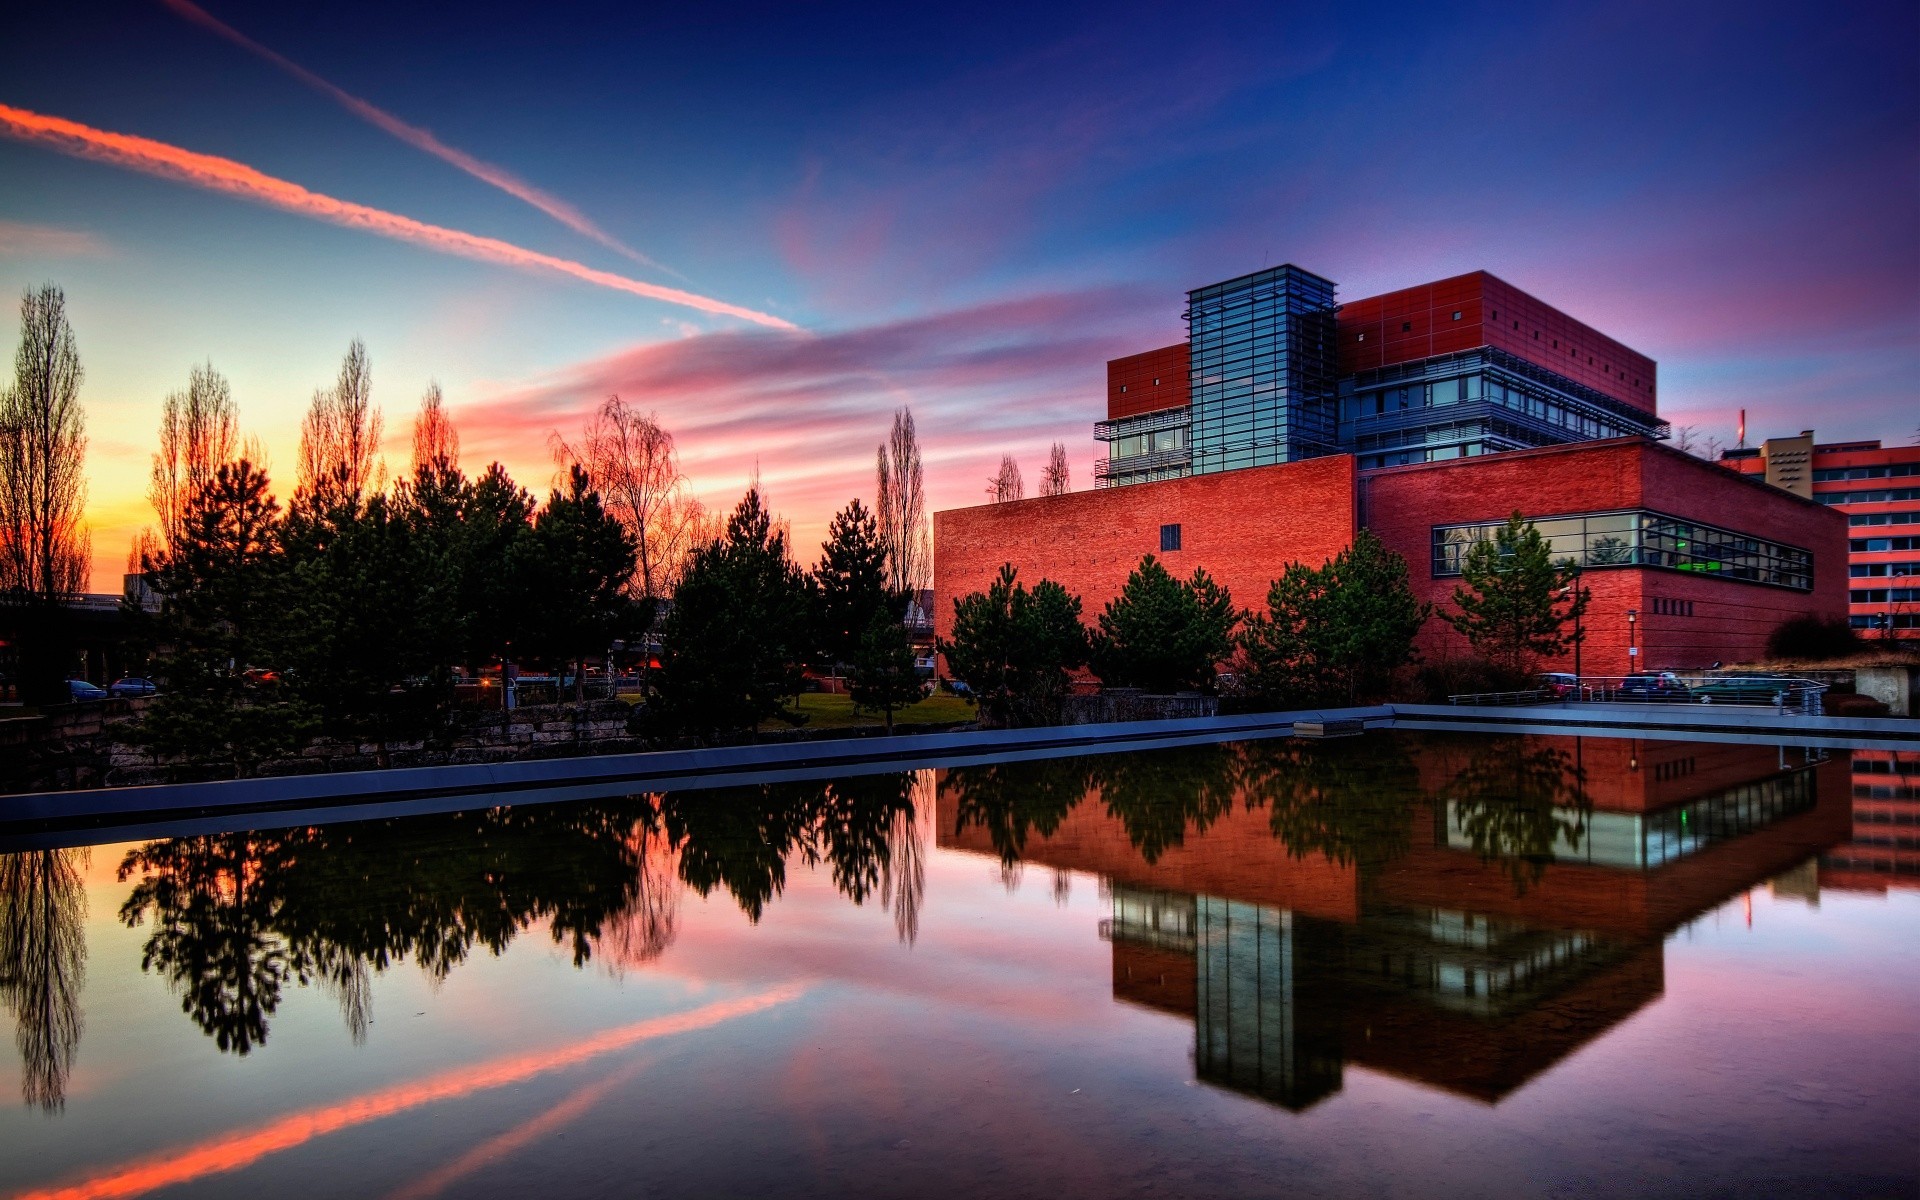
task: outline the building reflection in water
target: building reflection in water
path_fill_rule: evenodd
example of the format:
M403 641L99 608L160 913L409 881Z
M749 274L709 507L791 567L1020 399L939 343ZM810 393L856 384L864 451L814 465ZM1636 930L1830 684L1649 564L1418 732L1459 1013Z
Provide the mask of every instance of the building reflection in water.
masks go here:
M1920 751L1860 751L1852 753L1851 797L1852 805L1852 837L1821 857L1817 871L1817 887L1885 893L1889 888L1920 888Z
M1112 944L1114 998L1192 1021L1197 1076L1298 1111L1339 1090L1347 1062L1398 1075L1493 1104L1661 995L1665 936L1726 899L1799 867L1847 836L1846 756L1767 747L1560 738L1373 735L1353 740L1267 742L1160 753L1148 787L1135 787L1096 760L1056 760L1026 789L1018 765L957 769L939 774L939 845L1105 876L1113 908L1099 933ZM1063 804L1064 778L1077 769L1085 781L1079 802Z

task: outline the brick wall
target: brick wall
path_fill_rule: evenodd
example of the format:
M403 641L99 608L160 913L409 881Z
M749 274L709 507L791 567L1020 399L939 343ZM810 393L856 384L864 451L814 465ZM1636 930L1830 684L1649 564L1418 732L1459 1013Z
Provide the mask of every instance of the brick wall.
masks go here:
M938 636L950 637L954 598L985 589L1004 563L1013 563L1027 587L1044 578L1054 579L1082 598L1084 619L1090 626L1146 553L1156 554L1176 576L1185 577L1201 565L1230 590L1236 604L1245 607L1263 603L1269 585L1292 560L1317 565L1349 545L1356 529L1354 460L1349 456L1332 456L1308 461L940 512L934 515L935 619ZM1180 525L1182 549L1161 553L1161 526Z
M1365 521L1385 543L1407 557L1416 593L1448 609L1457 578L1434 579L1431 570L1431 529L1433 525L1501 520L1516 508L1531 518L1644 507L1807 548L1815 555L1815 586L1812 593L1668 570L1632 567L1588 569L1583 580L1593 594L1585 622L1587 637L1580 664L1587 674L1622 674L1630 670L1629 638L1640 646L1639 667L1650 669L1681 668L1753 659L1763 652L1767 636L1784 618L1804 613L1845 616L1847 536L1844 518L1823 508L1649 441L1613 440L1372 472L1361 484ZM1423 648L1429 656L1466 653L1466 643L1437 619L1423 631ZM1692 616L1656 614L1655 598L1693 602ZM1624 614L1630 608L1641 614L1631 634ZM1571 670L1572 656L1552 666Z

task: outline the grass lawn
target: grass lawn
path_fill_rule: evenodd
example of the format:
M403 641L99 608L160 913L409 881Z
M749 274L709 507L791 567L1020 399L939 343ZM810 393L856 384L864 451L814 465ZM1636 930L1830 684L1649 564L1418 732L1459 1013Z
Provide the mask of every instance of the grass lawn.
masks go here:
M798 699L797 710L809 718L803 728L832 729L884 725L884 717L878 714L856 713L848 696L828 693L803 693ZM976 717L975 707L963 699L945 694L939 694L894 713L895 726L970 721ZM788 728L784 722L770 721L761 725L766 731Z

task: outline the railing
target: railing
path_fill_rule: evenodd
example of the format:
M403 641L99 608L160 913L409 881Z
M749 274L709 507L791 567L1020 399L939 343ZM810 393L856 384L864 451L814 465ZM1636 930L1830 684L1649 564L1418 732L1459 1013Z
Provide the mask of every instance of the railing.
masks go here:
M1095 460L1095 478L1097 483L1116 477L1148 471L1188 466L1191 462L1191 450L1185 446L1181 448L1119 458L1111 457Z
M1528 691L1450 695L1449 702L1456 705L1518 705L1560 702L1686 704L1701 704L1768 709L1782 713L1821 715L1828 683L1799 676L1718 674L1710 672L1662 672L1623 676L1586 676Z
M1449 695L1449 703L1456 705L1478 706L1483 705L1523 705L1547 703L1556 698L1547 688L1515 691Z

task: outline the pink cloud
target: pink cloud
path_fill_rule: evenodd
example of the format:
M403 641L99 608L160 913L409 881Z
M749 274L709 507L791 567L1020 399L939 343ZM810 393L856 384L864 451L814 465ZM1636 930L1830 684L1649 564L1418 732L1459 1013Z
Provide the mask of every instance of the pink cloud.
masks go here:
M831 513L855 496L872 497L874 452L898 406L915 410L933 508L978 504L983 481L1003 452L1016 453L1036 479L1049 443L1063 440L1075 456L1076 486L1091 486L1091 423L1104 414L1104 360L1167 339L1149 330L1173 308L1164 298L1125 287L1035 295L825 334L722 332L629 348L568 367L528 383L503 386L456 412L467 456L474 464L496 456L527 483L544 482L552 468L543 448L550 430L574 436L589 410L609 393L657 414L674 436L694 488L712 504L730 506L756 468L775 506L794 522L799 552L809 557Z
M111 251L107 243L92 232L51 225L0 218L0 256L24 258L95 258L107 256Z

